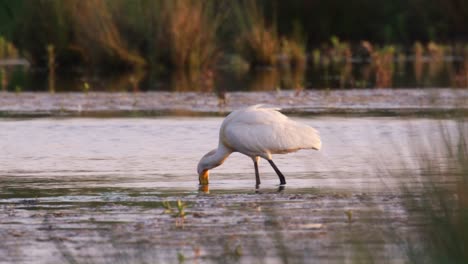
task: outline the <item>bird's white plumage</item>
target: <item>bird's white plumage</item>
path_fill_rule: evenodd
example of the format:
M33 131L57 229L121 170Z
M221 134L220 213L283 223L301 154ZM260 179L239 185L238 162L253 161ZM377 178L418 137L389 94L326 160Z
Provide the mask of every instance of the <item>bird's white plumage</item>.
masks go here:
M314 128L297 122L278 112L276 108L268 108L261 105L256 105L247 108L235 111L226 117L220 129L220 143L231 149L252 157L259 156L267 159L271 159L271 154L287 153L296 151L300 149L321 149L321 142L318 133Z
M209 152L203 156L198 165L197 169L199 176L200 184L204 185L208 183L209 170L222 164L227 157L233 152L240 152L252 158L255 164L257 185L260 183L257 165L258 157L266 158L270 162L280 178L281 184L286 184L284 177L272 161L272 154L277 154L293 152L302 149L321 149L321 142L318 132L313 128L290 119L279 112L277 108L268 108L261 105L255 105L244 109L237 110L228 115L223 122L220 129L218 148Z

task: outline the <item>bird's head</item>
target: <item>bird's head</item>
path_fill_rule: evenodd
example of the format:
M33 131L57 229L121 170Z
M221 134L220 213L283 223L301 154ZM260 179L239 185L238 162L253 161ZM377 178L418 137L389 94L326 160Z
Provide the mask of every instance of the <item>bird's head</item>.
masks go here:
M199 172L199 184L202 185L208 185L209 183L209 170L201 170L203 171Z
M199 177L199 184L202 185L208 185L209 183L209 170L213 168L214 167L210 159L216 151L217 150L212 150L202 157L198 164L197 169L197 170Z
M228 148L221 144L215 149L209 152L202 157L198 164L197 171L198 172L200 185L208 185L209 181L209 170L210 170L221 165L225 160L232 152L232 150Z

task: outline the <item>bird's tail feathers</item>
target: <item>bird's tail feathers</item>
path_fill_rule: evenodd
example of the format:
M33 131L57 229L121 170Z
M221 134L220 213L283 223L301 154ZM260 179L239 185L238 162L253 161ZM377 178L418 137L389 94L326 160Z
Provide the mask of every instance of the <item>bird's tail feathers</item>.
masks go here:
M318 131L314 129L314 133L312 133L311 140L310 138L311 144L313 149L320 150L322 145L320 136Z

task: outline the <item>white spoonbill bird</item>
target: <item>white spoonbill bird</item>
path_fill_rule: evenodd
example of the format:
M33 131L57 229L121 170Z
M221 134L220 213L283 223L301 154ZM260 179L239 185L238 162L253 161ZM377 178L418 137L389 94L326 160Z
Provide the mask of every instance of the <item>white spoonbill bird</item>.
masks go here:
M218 148L211 151L204 155L199 162L197 170L199 175L199 179L200 185L207 185L209 181L209 170L221 165L231 153L238 152L246 155L253 159L256 178L256 185L258 188L260 181L258 166L259 157L266 159L276 172L280 180L281 185L286 184L285 178L272 160L272 154L283 154L297 151L301 149L311 149L320 150L321 146L321 141L318 131L307 125L292 120L278 111L280 109L274 108L268 108L261 105L256 105L234 111L227 116L220 127Z

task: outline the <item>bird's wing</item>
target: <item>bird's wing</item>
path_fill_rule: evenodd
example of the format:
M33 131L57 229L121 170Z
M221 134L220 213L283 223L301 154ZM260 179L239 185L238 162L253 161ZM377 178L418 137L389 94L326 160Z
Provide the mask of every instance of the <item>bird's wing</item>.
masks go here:
M296 151L300 149L320 149L321 145L319 134L314 128L294 121L272 108L264 108L258 105L234 112L232 116L228 116L222 126L220 133L220 138L224 144L235 150L248 155L256 155L271 159L271 154L280 153L286 153Z

